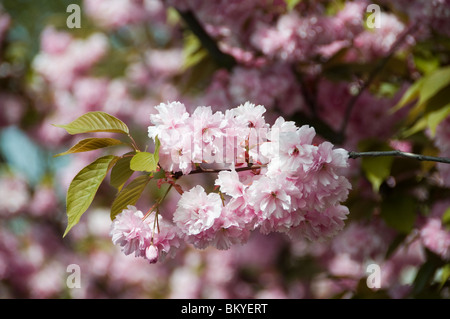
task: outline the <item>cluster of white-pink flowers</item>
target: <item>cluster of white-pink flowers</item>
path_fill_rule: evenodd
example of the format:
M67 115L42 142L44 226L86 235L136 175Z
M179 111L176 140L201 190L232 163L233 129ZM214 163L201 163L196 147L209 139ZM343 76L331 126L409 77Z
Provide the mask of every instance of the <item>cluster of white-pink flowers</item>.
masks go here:
M174 254L176 248L180 246L179 238L174 227L159 215L155 218L145 218L142 212L138 210L133 206L127 206L129 207L121 212L115 219L112 224L111 234L113 243L120 246L125 255L135 254L135 257L145 257L151 264L164 258L168 254Z
M117 216L112 225L111 234L114 243L121 245L124 253L144 257L153 262L158 261L158 254L166 254L179 246L182 241L201 249L211 246L221 249L227 249L234 244L244 244L252 231L257 230L263 233L282 232L294 239L303 238L318 240L330 238L342 229L348 213L347 207L340 204L347 198L351 185L341 171L347 167L348 153L343 149L337 149L329 142L314 144L315 130L307 125L297 127L294 122L285 121L281 116L272 126L265 122L263 106L246 103L225 112L212 112L210 107L198 106L191 115L187 112L184 104L178 102L156 105L157 113L150 116L153 125L148 128L149 137L160 140L159 164L165 171L182 175L214 169L217 174L215 191L209 193L199 184L182 194L170 224L157 214L158 225L131 206Z

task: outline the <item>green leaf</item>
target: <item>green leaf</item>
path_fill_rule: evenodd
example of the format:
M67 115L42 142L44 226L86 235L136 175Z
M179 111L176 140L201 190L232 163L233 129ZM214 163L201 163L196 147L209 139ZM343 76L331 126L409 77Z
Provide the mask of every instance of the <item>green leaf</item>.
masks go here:
M435 111L430 112L426 114L417 120L413 126L407 129L401 133L402 138L406 138L419 132L425 130L423 129L429 128L431 132L431 136L434 137L437 127L446 117L450 115L450 104L448 104L443 107Z
M404 139L409 137L427 128L428 124L428 120L427 117L422 117L411 127L405 130L401 133L401 137Z
M122 187L131 176L134 172L130 167L130 162L132 158L131 156L127 156L118 160L116 164L114 166L111 171L110 180L110 184L114 187L120 190Z
M165 172L163 169L160 169L160 170L156 172L151 176L155 179L164 179L166 177Z
M75 145L65 152L57 154L58 155L53 156L56 157L69 154L89 151L116 145L125 144L121 141L113 138L88 138L80 141Z
M427 122L433 137L434 137L436 130L437 127L446 117L450 115L450 103L438 110L430 113L427 116Z
M153 153L145 152L139 152L131 159L130 164L130 168L134 171L141 171L152 172L156 170L158 162L155 161L155 157Z
M385 257L386 260L390 258L397 249L404 241L406 237L406 234L398 234L390 244L386 252Z
M433 72L439 68L440 63L439 62L439 58L436 56L431 55L433 54L429 54L426 58L424 57L419 56L415 55L414 58L414 63L417 69L421 72L425 74L428 74Z
M68 133L72 135L76 134L92 132L109 132L118 133L129 134L129 130L125 123L113 116L107 113L99 111L89 112L81 116L72 122L66 125L55 125L53 126L64 128Z
M112 220L124 209L129 205L135 205L139 199L141 195L148 183L151 179L151 177L147 175L141 175L132 181L121 190L115 199L112 205L110 215Z
M428 260L421 266L419 270L413 283L413 287L412 294L414 296L416 296L423 292L423 291L431 282L438 267L438 265L432 260Z
M442 219L442 222L443 226L450 230L450 207L448 208L447 208L443 215L441 221Z
M361 160L361 167L366 177L372 185L374 192L378 192L381 185L391 174L391 170L394 159L393 157L363 157ZM387 144L378 140L374 139L366 139L358 143L358 148L361 152L372 151L370 150L389 151L393 149Z
M405 93L400 101L393 108L391 112L395 112L414 100L418 100L409 112L407 119L407 123L412 124L426 109L428 104L435 104L437 98L448 91L450 84L450 67L445 67L428 74L414 83ZM444 96L444 106L449 101L445 99L445 94Z
M406 195L402 195L398 196L393 196L392 198L388 198L383 201L381 205L381 217L383 218L387 225L395 229L399 232L403 234L408 234L412 229L414 225L416 218L416 203L413 198L409 197Z
M390 175L391 171L392 164L394 159L393 157L363 157L362 160L361 166L367 178L371 183L374 191L378 192L381 185Z
M440 289L442 289L442 288L449 279L450 277L450 264L447 264L443 266L441 274L441 278Z
M157 136L155 138L155 145L154 156L154 160L158 165L159 160L159 156L160 142Z
M377 94L377 96L384 97L393 98L398 91L399 89L398 85L388 82L384 82L380 83Z
M90 205L100 185L111 167L118 158L118 157L111 155L107 155L99 158L81 170L74 178L71 183L67 192L66 203L66 208L68 219L68 224L63 237L67 235L71 228L78 223L81 217Z
M298 4L303 0L286 0L287 10L289 12L293 10L297 4Z
M200 41L197 36L192 33L188 33L184 38L183 55L184 57L183 70L186 70L196 65L201 61L208 56L208 51L204 49Z
M422 85L423 87L424 78L421 78L412 84L408 89L403 95L399 102L391 109L391 113L394 113L402 108L406 105L412 102L417 99L418 99Z
M424 82L422 87L420 91L420 97L418 103L419 104L425 103L427 101L441 90L450 84L450 67L446 67L437 70L424 78Z

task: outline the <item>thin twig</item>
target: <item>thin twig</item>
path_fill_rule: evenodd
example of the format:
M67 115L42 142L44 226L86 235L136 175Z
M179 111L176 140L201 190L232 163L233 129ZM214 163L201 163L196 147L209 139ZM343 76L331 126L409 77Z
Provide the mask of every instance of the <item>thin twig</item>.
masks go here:
M209 169L201 168L190 172L189 174L206 173L218 173L222 171L230 171L232 170L228 168L226 169ZM237 172L252 170L260 169L266 167L266 165L254 165L250 166L237 168L233 169Z
M158 207L165 198L171 189L173 185L169 185L169 186L164 195L149 209L142 219L144 220L156 209L154 208L158 209ZM157 214L156 215L157 217Z
M139 148L136 143L134 139L131 135L132 134L128 134L129 139L130 138L132 145L132 146L135 150L136 151L140 152Z
M350 159L354 159L364 157L384 157L388 156L395 157L401 157L413 159L420 161L430 161L443 163L450 164L450 158L430 156L399 151L397 149L392 151L378 151L360 152L356 152L350 151L348 154Z

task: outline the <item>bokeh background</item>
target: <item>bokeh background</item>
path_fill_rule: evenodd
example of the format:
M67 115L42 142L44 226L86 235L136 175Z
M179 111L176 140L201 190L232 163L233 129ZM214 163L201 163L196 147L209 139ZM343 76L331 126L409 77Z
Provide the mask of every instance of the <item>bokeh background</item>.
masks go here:
M320 137L348 150L358 151L395 149L437 156L450 156L450 71L450 2L445 0L380 1L238 0L201 1L197 0L51 0L1 0L0 9L0 298L442 298L450 297L448 278L450 274L450 165L391 158L352 160L348 172L353 188L347 203L350 213L345 229L335 238L327 242L291 241L282 234L261 235L255 232L247 244L222 251L211 248L199 251L187 246L175 258L153 265L132 256L125 256L111 243L109 209L117 191L105 181L92 205L68 236L62 237L66 225L65 192L76 173L103 153L96 151L53 158L80 139L51 124L66 124L88 111L108 112L126 122L139 145L152 147L146 133L154 106L167 101L182 101L190 111L200 104L222 111L248 101L266 106L266 121L272 123L280 115L301 125L313 125ZM381 268L381 288L373 290L366 286L367 266L374 263ZM67 8L72 3L81 7L81 28L69 28ZM144 210L161 194L157 186L151 183L138 205ZM79 265L81 273L80 289L67 286L71 264ZM382 22L375 28L367 22L374 17L367 10L369 4L377 4ZM209 184L208 176L184 179L185 185ZM177 197L169 197L162 211L174 211Z

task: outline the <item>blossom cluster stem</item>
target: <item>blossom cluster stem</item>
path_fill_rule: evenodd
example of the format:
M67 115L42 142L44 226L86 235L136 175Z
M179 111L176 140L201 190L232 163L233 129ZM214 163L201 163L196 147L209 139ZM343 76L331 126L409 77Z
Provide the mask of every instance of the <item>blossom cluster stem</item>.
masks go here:
M414 159L420 161L430 161L443 163L450 164L450 158L442 157L429 156L425 155L399 151L397 149L392 151L378 151L358 152L350 151L348 154L350 159L355 159L365 157L385 157L389 156L394 157L400 157ZM189 175L195 174L206 173L219 173L222 171L228 171L231 169L208 169L200 167L190 172ZM252 166L236 168L235 170L236 172L252 170L264 168L266 165L252 165ZM176 172L174 177L181 177L183 174L180 172Z
M230 171L232 170L228 168L220 169L210 169L199 167L197 169L190 171L188 175L204 173L219 173L222 171ZM266 167L266 165L251 165L251 166L235 168L234 170L237 172L253 170L258 170L262 168ZM176 178L183 176L183 172L176 172L172 175Z

